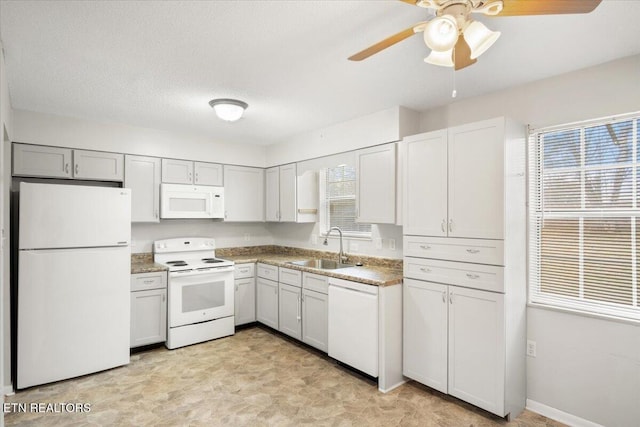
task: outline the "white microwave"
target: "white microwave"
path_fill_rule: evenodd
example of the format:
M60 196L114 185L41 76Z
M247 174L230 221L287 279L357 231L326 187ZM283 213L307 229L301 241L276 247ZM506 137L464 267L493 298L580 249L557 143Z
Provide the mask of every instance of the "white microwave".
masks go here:
M161 184L161 204L160 217L163 219L181 219L204 218L224 218L224 188L215 186L204 186L180 184Z

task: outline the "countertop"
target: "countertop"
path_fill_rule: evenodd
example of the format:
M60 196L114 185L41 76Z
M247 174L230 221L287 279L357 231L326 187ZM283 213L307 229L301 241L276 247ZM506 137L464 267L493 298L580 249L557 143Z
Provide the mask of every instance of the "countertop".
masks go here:
M167 271L167 267L153 262L153 258L152 254L148 253L143 253L139 254L132 254L131 259L131 274L146 273L154 272Z
M335 278L343 279L376 286L388 286L397 285L402 283L403 275L402 269L375 265L365 263L363 266L357 266L332 270L327 270L288 264L291 261L309 260L318 256L300 255L276 253L260 253L256 254L225 255L224 258L234 261L236 264L257 262L296 270L309 272ZM330 259L337 259L337 255L334 254ZM326 255L322 258L328 258Z

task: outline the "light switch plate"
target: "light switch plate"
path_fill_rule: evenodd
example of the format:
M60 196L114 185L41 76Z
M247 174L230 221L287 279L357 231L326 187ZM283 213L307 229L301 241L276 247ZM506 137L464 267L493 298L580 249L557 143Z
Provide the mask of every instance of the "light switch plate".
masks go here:
M389 244L389 249L392 250L396 250L396 243L395 239L390 239L388 240Z

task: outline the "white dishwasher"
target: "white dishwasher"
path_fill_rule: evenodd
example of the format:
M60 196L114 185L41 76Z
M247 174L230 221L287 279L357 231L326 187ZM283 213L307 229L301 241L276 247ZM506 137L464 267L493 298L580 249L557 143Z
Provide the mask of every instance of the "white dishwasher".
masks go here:
M340 279L329 278L328 311L328 352L329 356L343 363L374 377L378 377L378 287Z

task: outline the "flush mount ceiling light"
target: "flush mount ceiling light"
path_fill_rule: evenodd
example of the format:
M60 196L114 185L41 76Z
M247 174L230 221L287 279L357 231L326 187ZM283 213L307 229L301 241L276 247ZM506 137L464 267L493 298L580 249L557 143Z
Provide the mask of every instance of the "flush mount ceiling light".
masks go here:
M594 10L602 0L409 0L398 0L403 2L431 10L435 17L427 21L421 22L379 42L348 58L353 61L360 61L417 33L424 32L424 41L431 50L431 54L425 59L427 63L455 68L457 70L468 66L476 62L478 57L493 45L500 35L500 32L492 31L480 22L471 19L472 13L498 17L509 16L588 13Z
M225 121L232 122L239 120L242 116L245 110L248 106L247 103L239 100L231 99L215 99L210 101L209 100L209 105L213 108L219 118Z

